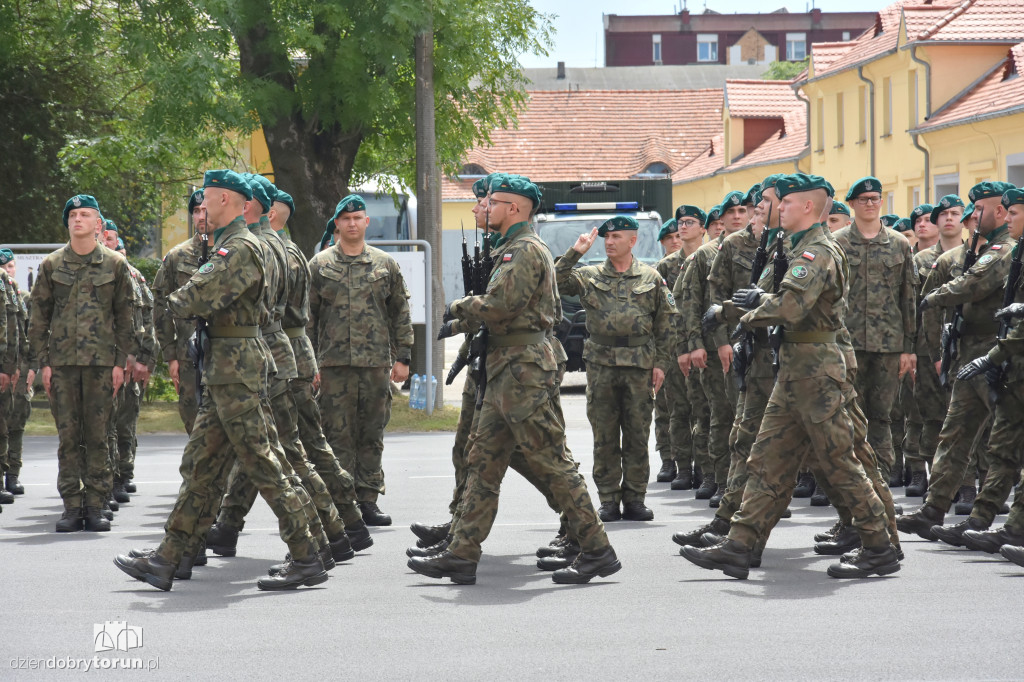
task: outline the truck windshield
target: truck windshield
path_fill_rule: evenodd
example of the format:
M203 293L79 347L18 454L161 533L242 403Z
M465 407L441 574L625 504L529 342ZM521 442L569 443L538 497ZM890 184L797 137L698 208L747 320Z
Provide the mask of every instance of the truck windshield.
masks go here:
M576 241L580 234L588 233L605 222L609 216L605 215L588 219L584 217L577 219L542 222L538 224L538 234L548 247L554 257L564 254ZM640 227L637 242L633 250L634 256L646 263L655 263L664 256L660 243L656 240L661 225L654 219L638 219ZM607 257L603 239L598 238L581 261L590 264L604 261Z

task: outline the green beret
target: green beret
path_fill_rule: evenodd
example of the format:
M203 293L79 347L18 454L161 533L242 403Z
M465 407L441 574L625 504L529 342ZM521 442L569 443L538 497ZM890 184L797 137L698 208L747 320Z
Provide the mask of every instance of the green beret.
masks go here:
M275 196L274 201L282 203L288 206L291 212L290 217L295 215L295 207L293 198L290 194L282 190L278 189Z
M240 174L230 169L221 169L205 171L203 185L204 188L215 187L233 191L243 195L246 200L253 200L253 195L252 190L248 182L246 182Z
M865 193L872 192L882 193L882 184L878 179L872 176L867 176L857 181L852 185L845 198L847 202Z
M880 220L883 226L891 228L900 220L900 216L893 214L881 215Z
M897 231L902 232L913 231L913 225L910 218L900 218L891 228Z
M247 174L247 180L252 191L252 198L260 204L262 208L262 213L268 212L272 204L271 200L263 185L257 180L255 175Z
M785 176L785 174L778 173L767 176L760 184L760 188L759 192L763 197L763 192L768 188L775 189L775 185L777 181Z
M116 250L121 251L125 251L125 245L123 239L119 237L117 241L117 246Z
M954 194L950 194L943 197L933 208L931 212L930 218L932 222L937 224L939 215L943 211L953 207L964 207L964 204L960 197Z
M975 206L973 202L966 206L963 214L961 219L961 223L965 222L974 214Z
M678 225L676 219L672 218L664 222L658 234L658 240L660 241L670 234L674 234L678 232Z
M514 194L525 197L530 199L534 207L539 206L542 196L540 189L526 177L508 174L496 174L490 183L489 190L491 194L498 192Z
M487 196L491 182L497 176L501 173L491 173L486 176L475 181L472 186L472 190L475 197L479 199Z
M706 217L704 224L705 229L708 229L711 223L716 221L721 220L722 208L716 205L707 212Z
M66 203L63 212L63 222L65 227L68 227L68 217L71 210L79 208L91 208L100 213L100 209L97 200L91 195L80 194L72 197Z
M605 237L608 232L619 231L639 231L639 225L635 218L628 216L623 216L619 215L609 219L602 224L598 229L598 236Z
M834 200L832 206L830 213L832 215L840 214L845 216L850 217L850 211L847 205L837 200Z
M744 196L742 201L743 205L749 206L753 206L760 202L760 190L761 186L760 183L756 183L748 189L747 193Z
M366 211L366 205L362 197L358 194L349 194L340 201L337 205L333 217L326 223L326 230L321 242L321 250L326 243L333 239L334 221L344 212L352 213L362 211Z
M913 209L909 217L912 224L916 225L917 220L921 217L925 215L929 216L930 221L934 206L930 204L921 204ZM932 222L936 222L933 219Z
M16 259L13 253L10 249L0 249L0 265L4 265Z
M969 196L970 202L975 203L982 199L994 197L1000 197L1008 190L1016 188L1011 183L995 181L986 181L977 184L970 189Z
M190 197L188 203L188 212L191 213L204 199L204 193L202 189L198 189L193 192Z
M104 221L104 231L111 231L118 232L118 227L112 220L106 219Z
M1007 190L1002 196L1001 202L1004 207L1008 208L1013 205L1024 205L1024 190L1015 188Z
M276 199L277 191L276 186L265 177L258 174L245 174L250 183L254 181L260 184L266 195L269 200L269 204L267 206L267 211Z
M824 190L828 196L833 196L829 192L832 186L820 176L799 173L783 176L775 182L776 194L780 199L789 194L817 190Z
M723 213L731 208L743 205L744 193L737 191L730 191L723 199L719 205Z
M703 226L707 220L707 214L697 206L683 204L676 208L675 215L676 221L685 217L692 217L698 219Z

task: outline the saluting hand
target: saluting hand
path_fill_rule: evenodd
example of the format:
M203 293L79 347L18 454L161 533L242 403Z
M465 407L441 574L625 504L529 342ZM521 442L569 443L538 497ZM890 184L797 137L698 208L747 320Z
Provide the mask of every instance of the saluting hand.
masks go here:
M596 240L598 235L598 228L593 228L589 234L581 234L572 248L576 252L582 255L588 251Z

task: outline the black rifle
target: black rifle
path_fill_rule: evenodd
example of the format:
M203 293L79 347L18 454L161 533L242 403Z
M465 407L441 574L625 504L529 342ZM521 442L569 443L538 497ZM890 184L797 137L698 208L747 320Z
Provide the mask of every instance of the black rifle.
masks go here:
M473 289L474 277L473 269L474 265L473 261L469 257L467 244L463 228L462 243L462 259L461 263L463 276L464 292L465 296L471 295Z
M950 322L944 325L942 339L942 352L939 376L940 383L943 388L950 388L949 373L951 368L959 353L958 349L963 327L963 304L955 306L953 317ZM964 257L961 274L965 274L974 264L977 259L976 251L980 234L980 230L976 229ZM979 209L979 227L982 216L983 209Z
M1013 303L1020 283L1022 268L1022 254L1024 254L1024 234L1022 234L1018 241L1012 260L1003 299L1002 309ZM1006 374L1010 367L1010 360L1002 362L997 372L986 375L990 388L990 398L993 404L997 402L1003 387ZM1007 338L1013 323L1013 318L1008 316L1001 319L997 335L997 340L1003 340Z
M468 296L474 293L477 280L476 270L479 266L479 242L477 241L475 252L475 259L470 258L463 228L462 247L462 258L461 263L463 278L464 295ZM469 357L460 353L452 364L445 381L445 385L451 385L457 376L469 363Z
M472 339L470 346L471 371L475 377L477 384L476 402L475 406L477 410L481 409L487 384L486 358L487 359L489 332L485 324L481 323L479 329ZM493 259L491 255L491 241L485 232L484 238L483 255L480 261L480 266L477 270L477 285L473 295L485 295L493 264Z
M788 269L788 260L784 248L785 234L779 234L776 241L776 246L773 276L773 293L778 294L783 280ZM772 364L775 375L777 376L780 368L781 358L781 345L783 340L784 332L782 325L776 325L769 328L769 342L772 352Z
M189 339L187 352L189 357L192 361L196 371L195 376L195 387L197 406L202 407L202 377L204 370L206 357L209 347L209 335L207 329L207 321L203 318L197 317L194 333ZM209 249L208 234L204 232L201 236L201 251L198 263L200 268L209 261L208 247Z
M733 364L737 386L740 392L745 392L747 388L746 375L755 353L754 345L755 333L749 330L733 348L735 357ZM751 288L756 287L769 258L767 253L771 208L769 208L768 218L761 234L759 244L755 253L751 273L750 284Z

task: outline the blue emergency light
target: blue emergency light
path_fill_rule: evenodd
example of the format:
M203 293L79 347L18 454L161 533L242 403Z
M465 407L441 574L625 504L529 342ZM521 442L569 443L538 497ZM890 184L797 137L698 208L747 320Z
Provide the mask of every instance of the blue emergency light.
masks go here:
M605 202L583 203L554 203L554 210L557 212L583 211L586 210L638 210L638 202L633 201L631 202Z

